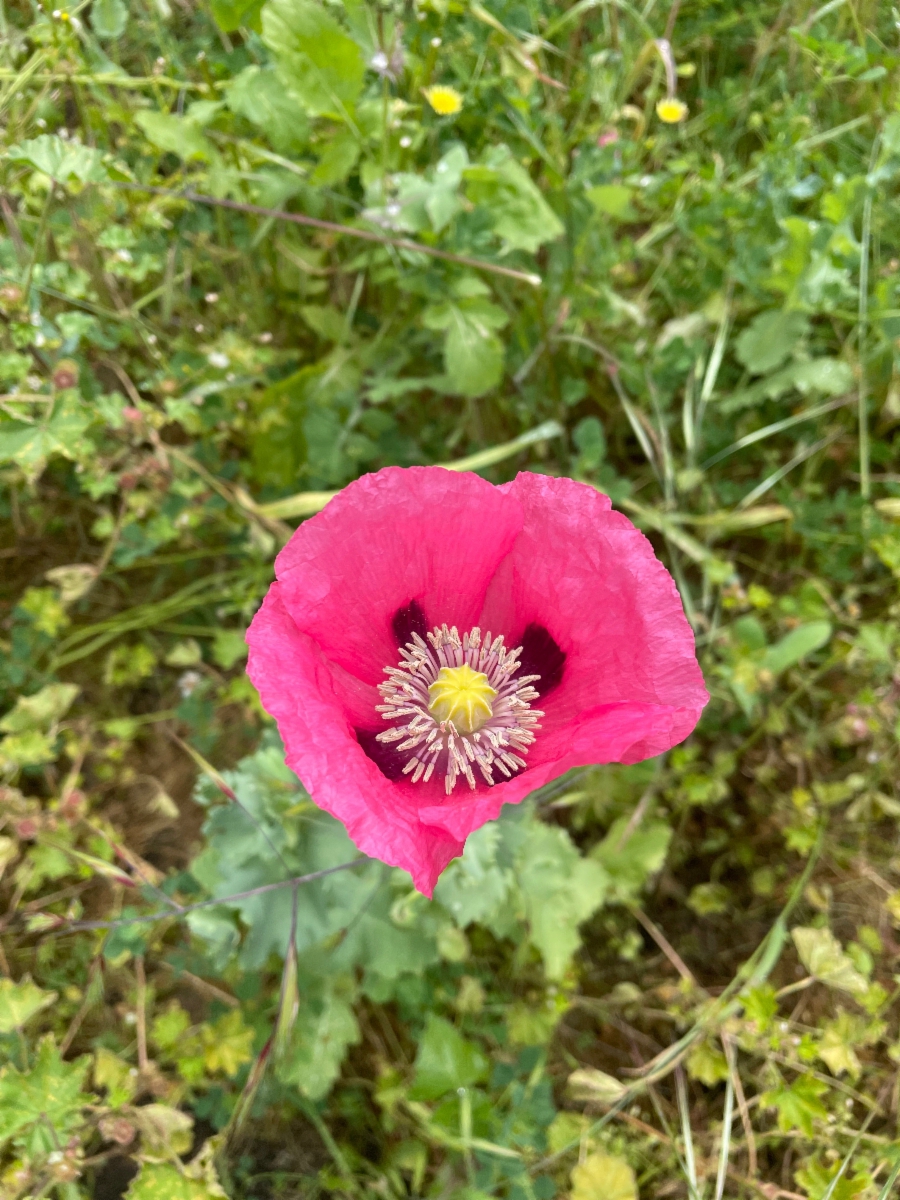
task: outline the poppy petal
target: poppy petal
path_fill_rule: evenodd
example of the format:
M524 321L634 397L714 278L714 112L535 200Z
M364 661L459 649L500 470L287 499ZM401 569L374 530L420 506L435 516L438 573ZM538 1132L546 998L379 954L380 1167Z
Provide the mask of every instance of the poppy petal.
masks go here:
M437 468L388 468L351 483L318 514L301 525L275 561L283 602L298 628L314 639L325 656L372 685L382 681L384 668L397 664L397 645L393 624L397 614L417 603L431 627L447 622L463 631L475 624L491 577L521 530L523 517L520 502L476 475Z
M423 826L418 817L419 796L413 785L392 783L365 753L354 732L353 721L368 711L369 721L379 696L373 688L370 709L357 681L329 663L316 643L295 625L282 600L281 586L274 584L246 634L251 653L247 669L265 708L275 719L285 746L287 764L305 784L318 806L342 821L354 843L363 853L409 871L417 888L429 896L443 868L463 851L463 842L448 833Z

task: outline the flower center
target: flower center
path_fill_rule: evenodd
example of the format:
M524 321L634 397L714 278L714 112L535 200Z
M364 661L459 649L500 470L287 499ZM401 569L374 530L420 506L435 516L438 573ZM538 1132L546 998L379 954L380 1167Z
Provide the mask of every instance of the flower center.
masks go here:
M461 637L455 627L441 626L427 634L427 642L416 632L402 650L399 666L384 668L388 679L378 687L384 702L376 708L393 726L376 736L381 743L398 743L397 752L410 752L402 773L412 775L412 782L428 781L436 769L444 775L445 792L449 795L462 775L471 789L475 788L474 767L489 785L495 784L494 770L509 778L527 765L523 757L535 738L542 712L530 707L539 694L531 685L541 677L533 674L516 678L522 647L508 652L502 635L492 639L490 632L483 640L478 626Z
M467 663L457 667L441 667L437 679L427 687L430 698L428 710L438 723L452 721L458 731L463 734L473 734L484 726L493 716L492 702L498 695L497 690L491 686L486 673L474 670Z

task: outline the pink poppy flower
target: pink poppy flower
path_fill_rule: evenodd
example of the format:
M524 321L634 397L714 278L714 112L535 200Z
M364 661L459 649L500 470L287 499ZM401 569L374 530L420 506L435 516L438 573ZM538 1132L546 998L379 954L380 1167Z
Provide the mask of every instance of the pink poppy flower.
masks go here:
M677 589L646 538L598 492L586 484L524 472L504 486L437 467L389 468L352 482L318 514L301 525L275 561L275 581L248 631L249 673L265 708L276 720L292 767L319 806L341 820L361 852L409 871L417 888L429 897L441 872L463 849L468 834L499 815L500 810L573 767L610 762L633 763L664 752L691 733L708 698Z

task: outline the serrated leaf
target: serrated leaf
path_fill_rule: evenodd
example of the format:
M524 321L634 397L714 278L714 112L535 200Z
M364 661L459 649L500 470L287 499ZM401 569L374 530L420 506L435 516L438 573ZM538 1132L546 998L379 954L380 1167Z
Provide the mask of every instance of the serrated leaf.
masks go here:
M420 1039L416 1061L414 1082L409 1094L412 1100L434 1100L461 1087L469 1087L485 1078L489 1067L488 1059L475 1044L462 1036L448 1021L431 1013L428 1017L426 1028Z
M621 845L628 819L624 817L614 822L605 838L591 850L591 858L597 861L608 874L610 882L610 897L620 901L635 900L651 876L661 869L664 864L672 834L671 828L663 821L649 822L636 830Z
M854 1081L861 1074L861 1065L855 1049L878 1041L885 1031L884 1022L871 1021L840 1008L836 1018L826 1023L816 1052L835 1076L847 1072Z
M57 453L69 458L75 458L80 448L79 444L92 419L78 399L63 401L56 405L51 416L45 422L32 424L16 420L0 421L0 462L14 461L30 475L38 474L48 458Z
M491 823L481 827L468 837L462 857L453 861L440 878L435 890L435 897L453 916L459 926L464 927L475 921L483 921L505 904L513 882L512 874L497 863L497 852L502 835L499 824Z
M310 0L269 0L262 12L263 41L276 57L281 74L288 86L294 90L310 113L346 115L347 109L355 104L363 84L365 64L361 49L322 5Z
M571 1200L638 1200L638 1190L634 1171L624 1159L601 1153L590 1155L571 1171L572 1186Z
M18 982L8 978L0 978L0 1034L6 1034L22 1028L32 1017L55 1001L58 993L44 990L33 983L30 977L26 976Z
M598 863L582 858L565 830L535 822L517 852L515 877L523 896L530 929L530 940L540 950L549 978L561 978L581 941L578 927L601 906L609 889L609 876Z
M34 139L26 140L10 147L7 152L8 157L15 161L27 162L59 183L65 183L73 179L83 183L103 181L109 177L102 161L102 151L49 134L43 134Z
M498 145L491 148L482 163L468 168L465 172L468 197L489 215L495 232L504 240L507 249L522 249L533 253L540 246L561 236L563 232L562 224L526 171L515 159L507 146Z
M63 1062L52 1036L41 1039L32 1066L22 1073L9 1064L0 1070L0 1145L10 1140L31 1155L50 1154L60 1143L65 1144L81 1120L81 1108L94 1099L80 1090L90 1059L81 1057L71 1062Z
M799 1128L808 1138L813 1135L815 1120L825 1120L828 1115L828 1110L821 1102L820 1098L828 1092L828 1086L809 1075L801 1075L789 1086L782 1086L762 1095L762 1103L777 1110L779 1129L785 1133Z
M232 1079L243 1065L253 1059L254 1030L245 1024L240 1009L233 1009L211 1024L202 1026L200 1035L203 1046L203 1059L206 1070L212 1074L221 1073Z
M8 735L0 741L0 768L5 771L28 766L34 766L53 761L55 757L55 739L37 731L30 731L22 734Z
M796 1180L806 1191L810 1200L856 1200L866 1195L871 1195L872 1177L864 1172L851 1177L848 1172L835 1182L835 1177L841 1169L840 1162L825 1164L815 1157L796 1172ZM882 1196L888 1195L883 1191Z
M106 1047L99 1047L95 1052L92 1072L95 1086L104 1088L106 1092L106 1102L109 1107L118 1107L132 1099L139 1082L136 1069Z
M843 950L840 943L828 928L796 927L790 932L799 957L809 974L827 985L858 996L867 993L869 986L868 981L857 969L850 958Z
M323 991L317 999L306 998L306 1002L299 1010L291 1036L291 1045L276 1067L279 1079L286 1083L293 1083L309 1100L318 1101L326 1096L337 1078L348 1046L357 1043L360 1037L359 1028L352 1006L354 990L348 981L328 980Z
M150 1163L145 1162L125 1194L125 1200L220 1200L226 1194L219 1188L211 1188L206 1181L191 1178L174 1167L166 1164Z
M432 306L423 313L423 322L428 328L445 330L444 356L447 375L454 389L460 394L473 398L482 395L498 384L502 378L505 350L502 342L492 331L503 326L507 321L506 312L483 298L477 297L457 303L448 303Z

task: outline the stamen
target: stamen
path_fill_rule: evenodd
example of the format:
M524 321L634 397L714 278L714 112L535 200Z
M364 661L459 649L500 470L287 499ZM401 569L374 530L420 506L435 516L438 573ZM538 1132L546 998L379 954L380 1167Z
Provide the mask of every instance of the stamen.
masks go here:
M542 712L530 707L539 694L534 685L541 677L532 673L516 678L523 648L506 649L502 633L494 637L489 630L483 638L478 626L460 635L458 629L445 624L426 632L427 641L414 629L409 642L401 648L399 666L385 667L386 681L378 687L384 702L375 707L392 726L376 736L379 742L396 745L396 753L412 752L401 771L415 783L429 781L436 769L443 771L445 792L449 796L461 777L473 791L476 785L474 765L488 786L495 785L495 767L507 779L527 766L524 756L533 742Z

